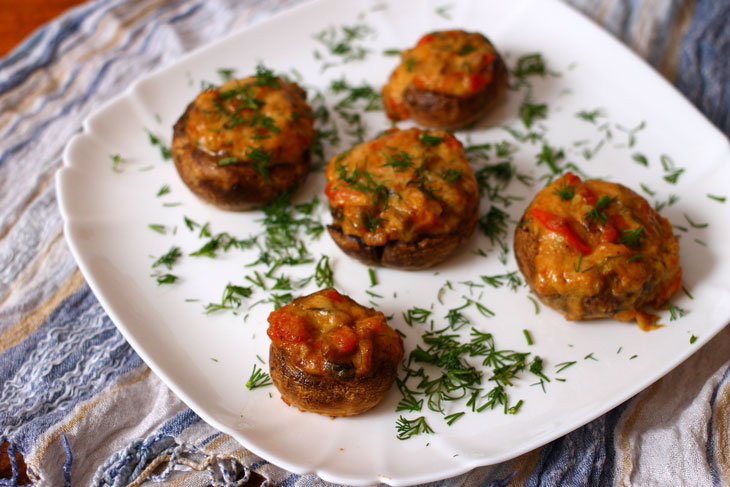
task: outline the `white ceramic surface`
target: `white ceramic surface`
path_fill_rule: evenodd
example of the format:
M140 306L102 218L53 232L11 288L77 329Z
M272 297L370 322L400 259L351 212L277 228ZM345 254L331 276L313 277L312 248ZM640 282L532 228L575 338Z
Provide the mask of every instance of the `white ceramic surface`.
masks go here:
M544 0L450 2L443 17L435 11L445 2L400 1L391 3L323 0L293 9L196 51L141 81L86 120L84 131L69 143L56 184L68 242L89 285L126 339L172 390L206 421L232 436L258 455L296 473L314 472L329 481L351 484L384 483L401 486L454 476L476 467L504 461L538 447L594 419L651 384L696 351L730 320L730 202L723 204L706 197L707 193L730 196L730 151L727 139L655 72L606 33L562 3ZM224 213L195 199L180 181L171 162L163 162L144 131L146 127L169 144L172 125L199 89L201 80L217 81L216 69L234 67L241 76L252 71L259 60L278 71L302 73L304 84L325 90L336 77L381 87L397 60L380 54L387 48L406 48L430 30L458 27L485 33L506 56L510 66L523 54L539 51L558 75L535 80L534 101L549 104L549 117L544 123L550 144L567 148L569 158L591 176L603 176L638 190L641 182L658 193L651 201L664 201L673 193L681 199L662 211L673 223L690 227L683 214L710 225L680 233L684 283L695 299L679 293L672 301L689 312L672 323L663 311L664 328L647 334L630 324L604 320L572 324L543 306L536 316L526 288L469 290L465 286L444 294L444 305L438 304L437 293L447 279L455 283L517 269L511 252L505 266L498 259L498 253L483 236L475 236L456 256L434 269L417 272L377 270L379 285L370 289L367 269L342 254L326 236L309 244L312 254L330 254L338 288L364 304L370 300L367 289L384 296L376 302L406 336L407 351L419 343L420 331L406 326L400 312L413 306L433 307L437 322L466 295L477 298L497 314L488 320L471 309L465 312L479 329L494 333L498 347L534 352L545 360L545 372L554 379L556 363L575 360L579 363L560 374L567 382L549 382L545 393L527 377L509 391L511 403L524 399L520 413L506 416L499 409L467 414L449 428L436 413L424 412L435 433L401 441L396 438L396 389L374 410L357 417L336 420L300 412L283 404L273 386L249 391L244 386L257 356L268 357L265 319L272 306L256 306L247 321L230 313L203 315L202 304L217 301L226 282L241 283L254 252L233 251L214 259L184 257L173 272L182 278L174 285L160 286L150 277L152 260L177 244L188 254L203 243L183 226L183 215L242 238L259 231L258 213ZM365 60L323 70L311 53L319 46L311 35L327 27L368 23L375 31L363 43L372 51ZM456 134L475 143L514 140L499 124L522 128L516 114L524 94L509 91L508 98L476 130ZM615 137L589 161L572 142L589 138L591 147L600 139L596 126L575 117L575 112L603 107ZM540 177L545 169L534 164L539 145L522 144L514 159L518 171ZM540 185L528 188L515 181L506 193L524 196L507 209L515 221ZM675 187L663 180L662 153L686 170ZM304 201L323 191L322 172L312 174L297 197ZM368 113L369 137L390 125L382 112ZM646 120L633 148L626 148L627 135L614 126L633 127ZM151 222L178 228L175 234L160 235L147 228ZM111 171L110 153L123 156L123 173ZM649 157L648 169L631 160L635 151ZM527 347L522 329L530 330L535 345ZM171 187L169 195L155 197L163 183ZM463 401L452 404L453 412L465 409ZM489 252L487 259L474 253L479 247ZM330 221L325 208L319 209L324 222ZM591 352L599 361L583 359ZM490 207L484 198L482 213Z

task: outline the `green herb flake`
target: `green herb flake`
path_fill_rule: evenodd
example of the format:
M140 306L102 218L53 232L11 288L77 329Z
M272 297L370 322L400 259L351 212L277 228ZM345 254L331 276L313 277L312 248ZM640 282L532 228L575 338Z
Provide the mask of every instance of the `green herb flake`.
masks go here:
M693 344L697 341L698 337L696 335L692 334L689 340L690 345L691 344Z
M632 155L632 159L636 162L642 165L647 167L649 166L648 159L643 154L639 153L636 153Z
M523 333L526 339L528 345L532 346L534 342L528 329L523 329Z
M692 220L687 214L688 213L684 213L684 215L688 223L694 228L704 228L708 227L709 223L697 223Z
M584 357L584 360L591 360L598 361L598 359L594 357L593 352L590 353Z
M164 274L156 276L156 278L158 285L169 284L171 284L177 281L178 278L179 277L169 273L168 274Z
M170 148L163 144L159 137L158 137L148 130L146 130L148 135L150 144L154 146L158 146L162 157L164 160L168 160L172 158L172 154Z
M595 205L585 216L586 222L590 224L594 224L599 222L604 224L608 222L608 218L607 214L603 211L609 204L615 200L615 198L612 198L606 195L602 195L598 200Z
M334 279L333 272L330 266L329 260L329 256L323 255L317 263L315 271L315 281L319 287L334 287Z
M582 120L595 124L597 120L597 118L601 117L605 117L606 115L603 109L599 108L589 111L583 110L575 114L576 117Z
M519 109L519 116L524 125L528 128L530 128L536 120L543 120L547 118L547 104L533 104L526 101L522 103Z
M692 300L694 299L692 295L686 288L683 284L682 286L682 289L684 293L688 296L688 298Z
M225 156L218 159L217 164L219 166L225 166L235 164L237 164L241 162L237 157L233 156Z
M644 256L643 254L635 254L627 259L626 262L629 263L639 260L641 260L645 257Z
M719 196L711 194L710 195L709 193L705 195L709 198L722 203L725 203L727 198L724 196Z
M386 56L400 56L402 52L402 50L393 48L391 49L387 49L383 51L383 55Z
M370 280L370 287L375 287L378 283L376 276L375 270L372 268L368 268L368 272Z
M216 71L223 82L231 80L236 70L235 68L220 68L216 70Z
M165 225L159 224L148 224L148 228L158 233L163 235L166 234L166 229Z
M124 161L120 154L116 153L118 154L110 154L109 157L112 162L112 170L115 172L119 173L123 172L122 164Z
M450 4L446 5L440 6L435 9L435 13L441 17L447 20L452 20L451 13L450 14L451 9L455 6L453 4Z
M423 132L418 135L418 140L422 142L428 146L434 146L438 144L444 140L444 137L433 136L427 132Z
M576 364L578 362L574 361L567 361L555 365L556 369L557 367L556 373L560 373L561 372L567 368L572 366Z
M173 245L168 252L160 257L152 264L152 268L163 266L167 268L169 271L172 267L182 255L179 247Z
M644 226L642 225L635 229L625 229L620 231L621 233L618 242L632 248L641 248L641 235L644 230Z
M407 419L401 415L396 422L397 439L401 440L405 440L417 435L434 433L434 430L428 425L424 416L421 416L411 420Z
M158 197L160 197L171 192L170 187L169 185L163 185L158 191L156 195Z
M252 390L256 388L264 387L273 384L270 377L268 373L265 372L254 363L252 373L250 377L245 384L247 389Z

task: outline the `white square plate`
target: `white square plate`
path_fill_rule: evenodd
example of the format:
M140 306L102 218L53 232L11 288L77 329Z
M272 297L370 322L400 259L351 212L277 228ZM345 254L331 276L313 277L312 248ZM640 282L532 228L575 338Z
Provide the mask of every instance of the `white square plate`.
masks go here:
M141 81L86 120L83 132L69 143L56 184L68 242L91 288L121 332L152 369L201 417L265 459L297 473L313 472L329 481L352 484L385 483L400 486L451 477L476 467L504 461L538 447L594 419L651 384L696 351L730 321L730 204L711 199L706 194L730 196L730 152L727 139L653 70L598 27L561 3L546 0L434 2L403 0L391 3L325 0L305 4L192 53ZM205 80L218 81L217 68L233 68L243 78L261 61L278 72L300 72L304 85L325 92L331 104L330 81L344 76L354 85L364 81L379 89L398 61L382 54L385 49L410 47L427 31L457 27L486 34L513 66L521 55L540 51L554 75L534 78L533 101L548 104L548 118L539 124L551 146L565 148L567 158L591 176L611 179L639 191L642 183L657 194L649 201L665 201L674 193L680 199L662 211L679 229L685 286L694 298L680 292L672 301L688 313L674 322L663 311L664 328L646 334L631 324L605 320L567 323L558 313L544 307L536 314L527 288L472 288L460 283L517 269L511 251L504 265L486 237L477 234L454 257L432 270L413 272L378 269L379 284L371 289L367 268L343 255L326 234L307 245L313 256L330 255L337 288L364 304L372 300L406 336L407 352L420 343L421 329L407 327L401 313L414 306L432 309L436 328L444 324L443 316L470 296L496 313L489 320L472 309L464 311L477 329L494 333L498 347L532 352L544 358L547 377L567 379L548 383L544 392L526 376L509 389L510 404L525 401L517 415L506 415L499 409L468 413L449 427L438 413L395 413L399 395L395 387L380 406L360 416L333 420L287 407L272 386L248 391L244 386L258 357L267 358L266 318L273 305L254 306L245 322L246 306L267 296L262 290L246 301L239 315L228 312L204 315L203 304L218 301L227 282L242 284L257 251L229 251L214 259L189 257L204 241L184 227L183 216L241 238L260 232L260 212L232 213L220 211L197 200L180 181L171 162L161 160L158 148L150 145L145 128L170 142L171 128ZM539 180L546 170L534 162L541 144L519 143L501 125L524 130L516 114L526 92L510 91L506 100L476 128L456 135L471 144L508 140L520 148L512 156L516 169ZM370 51L363 59L321 70L323 62L332 58L312 35L326 28L366 24L373 29L360 43ZM150 265L174 244L185 254L172 273L182 277L176 284L157 286ZM423 414L435 433L398 441L395 424L400 414L410 418ZM528 187L513 181L506 193L524 197L506 208L514 223L542 183ZM323 193L323 173L314 172L296 196L299 202ZM390 125L383 112L367 113L368 138ZM668 183L660 159L665 154L683 171L676 185ZM600 108L604 116L594 125L575 116L580 111ZM111 153L121 155L120 172L112 171ZM449 413L466 410L464 400L449 404ZM636 152L648 157L648 168L631 159ZM165 236L149 230L149 223L167 227ZM556 365L568 361L578 362L558 375ZM447 279L455 288L442 292L443 304L436 298ZM286 273L303 276L313 269L306 266ZM529 329L535 344L528 347L522 330ZM698 228L689 224L684 215L709 226ZM625 128L637 128L632 147ZM588 161L582 152L602 145ZM158 189L167 183L171 192L158 198ZM325 205L319 205L321 220L329 222ZM328 155L347 149L346 139ZM482 215L493 204L484 197ZM317 48L326 60L312 56Z

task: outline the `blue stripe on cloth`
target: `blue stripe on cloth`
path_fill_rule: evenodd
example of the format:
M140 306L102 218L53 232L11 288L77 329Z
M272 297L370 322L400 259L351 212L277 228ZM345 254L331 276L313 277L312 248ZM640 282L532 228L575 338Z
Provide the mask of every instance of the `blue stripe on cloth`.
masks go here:
M197 414L187 407L186 409L178 413L159 428L158 432L161 434L176 437L183 431L192 425L202 420Z
M69 101L60 112L38 123L30 135L21 141L0 154L0 168L4 165L13 155L27 147L30 143L39 141L41 135L50 124L68 115L76 105L82 105L87 102L90 97L95 94L99 86L112 65L126 57L133 57L145 53L150 42L160 27L166 23L156 22L144 37L138 50L124 56L114 57L105 61L95 77L90 83L85 93ZM130 44L136 41L137 34L149 28L146 23L129 32L126 42L115 50L123 52ZM155 12L154 19L159 17L185 0L169 3Z
M3 400L3 408L0 412L0 435L10 438L28 450L38 437L53 425L64 418L69 411L79 403L92 398L118 377L144 364L119 333L96 300L87 284L56 308L46 322L23 341L0 355L0 396Z
M59 31L54 35L53 39L49 42L38 60L33 64L14 71L7 80L0 82L0 96L17 86L27 79L33 72L48 65L56 59L56 51L59 44L71 36L77 33L83 20L83 16L78 15L75 17L66 17L59 26Z
M707 436L708 440L706 446L706 451L705 451L707 463L712 477L713 487L720 487L722 483L715 465L715 455L716 439L714 434L713 436L714 420L714 407L719 390L727 381L730 376L730 367L727 367L722 377L718 382L714 389L709 403L710 413L710 418L707 425Z
M681 44L681 51L676 86L714 123L727 135L730 135L730 4L726 2L719 2L712 0L697 0L694 17Z
M52 94L44 96L36 107L31 111L24 112L17 117L0 138L2 138L10 136L24 120L35 117L51 102L63 97L76 79L81 70L80 67L75 67L71 72L65 83L57 90Z
M171 24L178 22L185 19L189 17L198 11L202 6L202 4L196 4L189 8L188 10L170 18L168 21Z
M0 57L0 70L9 68L15 63L26 58L31 51L37 46L38 46L48 31L50 24L46 24L35 31L31 36L26 39L17 47L10 52L10 54L5 57Z
M605 415L557 440L546 445L542 448L539 459L533 471L525 483L525 487L548 487L570 485L613 485L615 456L613 444L614 432L620 418L630 401L627 401Z

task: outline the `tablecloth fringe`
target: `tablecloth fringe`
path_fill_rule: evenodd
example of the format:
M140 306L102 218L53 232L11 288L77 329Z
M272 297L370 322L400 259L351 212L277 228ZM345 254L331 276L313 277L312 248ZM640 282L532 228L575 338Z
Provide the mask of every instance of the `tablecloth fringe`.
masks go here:
M241 487L249 481L251 474L251 469L232 456L213 454L208 454L196 446L177 442L171 435L157 434L144 439L137 439L131 442L124 448L116 452L105 461L95 474L92 483L93 487L136 487L147 481L160 482L169 478L174 472L189 469L208 472L211 487ZM264 480L261 487L269 487L268 481ZM156 475L155 472L161 468L162 472Z

